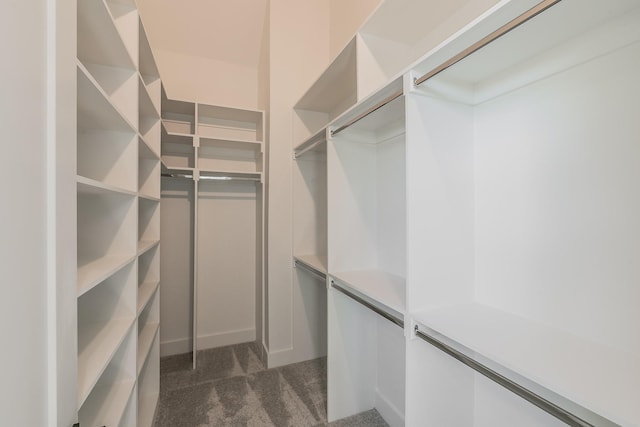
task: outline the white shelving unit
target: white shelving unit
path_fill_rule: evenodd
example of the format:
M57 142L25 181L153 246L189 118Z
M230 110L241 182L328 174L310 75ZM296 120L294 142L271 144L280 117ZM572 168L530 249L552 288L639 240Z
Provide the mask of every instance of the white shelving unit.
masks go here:
M638 70L640 66L640 3L636 0L605 4L595 1L546 1L464 2L453 5L428 2L412 5L391 0L380 5L356 38L356 93L374 93L333 118L328 108L308 107L307 98L317 90L316 83L294 109L293 138L302 141L294 150L294 257L297 277L328 277L328 415L329 421L376 407L390 425L505 426L567 425L630 426L640 425L640 332L638 270L633 263L640 235L637 157ZM476 17L474 21L398 75L405 64ZM328 259L316 243L324 233L318 209L327 213ZM504 26L525 22L481 48L482 39ZM327 178L326 205L312 183L324 172ZM326 168L315 148L326 137ZM319 81L336 74L332 63Z
M635 139L638 127L631 111L638 111L638 84L634 72L640 65L640 4L635 0L606 6L597 2L564 0L415 88L408 101L408 180L422 183L411 188L407 196L413 207L408 213L407 307L418 329L573 415L595 426L640 424L640 369L637 269L627 262L637 251L632 243L640 230L637 215L640 204L634 184L639 178L633 159L638 155ZM562 425L566 424L495 384L422 340L410 339L407 349L408 384L407 425L439 424L446 419L449 425ZM434 68L441 58L428 57L413 68L417 78ZM469 45L463 36L444 49L450 51ZM508 10L528 10L528 2L510 2ZM486 21L469 30L472 35L486 32ZM511 14L499 10L487 22Z
M293 181L293 200L294 204L293 217L293 252L294 318L292 322L294 334L294 360L306 360L326 356L327 352L327 295L326 291L327 271L327 132L326 126L299 144L294 150Z
M78 318L77 397L78 419L81 425L133 426L151 425L157 403L159 373L158 354L153 352L147 330L139 337L136 331L141 328L139 316L143 316L146 325L157 330L158 310L160 215L160 88L159 75L134 1L86 0L78 3L77 89L78 127L77 168L77 229L78 251L77 289ZM146 383L155 385L156 399L147 401L145 417L137 413L140 387L138 366L145 361L151 368L145 372Z
M179 320L190 336L167 342L164 354L192 351L194 368L198 349L256 340L262 335L263 240L264 220L263 216L264 196L263 187L264 155L264 112L169 99L165 94L162 101L162 157L164 169L163 196L175 198L174 184L168 180L185 179L193 181L193 201L189 203L189 241L185 243L191 248L188 258L167 252L162 265L173 265L172 269L188 272L189 282L175 285L189 288L191 308L181 317L190 316L189 321ZM173 202L165 205L172 218L185 215L178 213L185 205ZM229 222L236 224L235 228L228 227ZM178 248L184 245L174 242ZM167 335L175 333L167 330Z
M328 268L331 285L328 297L328 417L330 421L370 409L375 407L391 425L404 425L405 351L403 325L405 312L406 216L405 187L405 104L401 81L396 80L379 93L350 110L332 123L328 151ZM394 93L390 102L388 92Z

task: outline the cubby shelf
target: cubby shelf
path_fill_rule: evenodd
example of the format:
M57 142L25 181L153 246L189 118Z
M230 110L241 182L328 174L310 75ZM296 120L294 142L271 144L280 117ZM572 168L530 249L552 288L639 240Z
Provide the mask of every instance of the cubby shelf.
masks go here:
M90 323L79 325L78 336L78 407L81 407L123 341L135 322L135 317L126 318L115 318L101 323Z
M142 283L138 287L138 296L137 309L137 313L139 316L149 302L159 286L159 281L150 281Z
M160 242L159 238L158 240L147 240L139 241L138 244L138 256L142 255L160 243Z
M98 386L92 391L93 397L93 404L87 404L83 407L81 416L83 424L92 425L117 426L121 423L128 405L132 398L135 387L135 380L132 379L103 386Z
M135 64L117 28L112 14L104 0L86 0L78 3L77 15L78 33L83 36L78 38L78 58L93 63L135 70Z
M135 254L130 255L108 255L78 266L78 296L82 295L115 273L135 259Z
M77 176L77 188L78 194L100 196L110 196L114 195L127 196L134 196L137 194L133 191L131 191L111 185L89 178L81 176Z
M123 113L110 101L109 97L82 64L78 62L78 127L82 129L96 129L136 133L136 126L129 121Z
M146 360L150 353L153 342L159 330L160 322L147 322L143 328L140 332L138 336L138 340L137 371L138 375L139 375L143 367Z

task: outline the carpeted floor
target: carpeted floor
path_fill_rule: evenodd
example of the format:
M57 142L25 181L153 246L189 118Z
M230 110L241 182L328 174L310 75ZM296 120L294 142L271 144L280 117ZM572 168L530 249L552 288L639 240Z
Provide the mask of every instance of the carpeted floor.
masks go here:
M154 427L186 427L234 426L258 427L265 426L286 427L326 426L343 427L387 427L386 423L374 409L370 411L327 424L326 419L326 358L266 370L260 359L258 347L253 343L235 345L198 352L198 368L192 371L190 354L161 358L160 389L160 400Z

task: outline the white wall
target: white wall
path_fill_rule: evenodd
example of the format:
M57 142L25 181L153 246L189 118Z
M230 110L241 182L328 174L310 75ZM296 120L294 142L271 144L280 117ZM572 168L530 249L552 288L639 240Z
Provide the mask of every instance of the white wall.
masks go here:
M75 182L75 146L75 2L68 2L57 11L57 2L41 0L28 2L9 0L0 5L0 48L3 53L3 65L0 69L0 105L6 161L0 173L0 190L3 196L0 214L0 270L3 276L0 291L0 324L4 350L0 356L0 412L3 425L71 425L75 418L75 261L64 257L75 249L75 234L71 232L72 241L69 248L55 255L65 237L56 235L56 225L61 233L75 229L75 185L65 181L71 175ZM68 202L67 196L72 193L70 218L57 218L56 201L57 185L65 195L58 202ZM63 167L71 165L71 170L56 170L57 155Z
M258 78L257 69L228 62L218 61L203 57L183 54L165 50L155 49L154 54L162 80L169 98L195 101L207 104L230 106L251 109L258 109Z
M329 3L322 0L301 1L295 0L271 0L270 8L270 136L268 206L268 226L269 230L267 271L268 301L268 336L269 364L273 366L285 364L295 360L292 326L293 303L292 270L292 107L321 71L329 62L329 26L330 10Z
M352 38L363 23L383 0L330 0L330 55L332 59L340 52L351 38Z

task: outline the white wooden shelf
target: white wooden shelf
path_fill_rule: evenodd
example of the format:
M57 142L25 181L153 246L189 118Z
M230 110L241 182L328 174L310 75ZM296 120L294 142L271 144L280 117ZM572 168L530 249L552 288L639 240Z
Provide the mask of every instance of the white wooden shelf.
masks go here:
M111 185L89 178L81 176L77 176L77 188L78 194L91 195L114 196L112 195L127 196L135 196L136 192L128 190Z
M92 129L113 130L127 132L136 132L137 125L132 122L132 117L127 118L127 115L117 106L113 103L109 96L82 63L77 62L78 72L78 126L85 129Z
M197 104L197 113L196 132L200 137L214 139L225 140L223 139L249 142L259 142L263 141L263 112L256 110L239 109L237 108L213 105Z
M574 403L622 426L640 425L640 356L618 350L537 322L481 304L464 304L415 313L413 317L417 323L438 333L439 338L448 342L472 359L477 360L561 407L566 407ZM582 416L589 421L589 414L585 412Z
M138 288L137 314L140 315L151 299L159 285L159 281L151 281L149 282L145 282L139 285Z
M363 297L368 301L381 308L389 309L403 317L405 313L405 279L401 277L379 270L361 270L359 271L349 271L330 273L330 276L334 278L340 284L346 285L350 290Z
M160 323L150 321L145 325L138 335L138 342L137 365L137 373L139 376L141 372L146 360L150 353L153 342L158 332Z
M96 387L92 392L92 397L91 402L87 402L81 410L80 418L82 425L99 426L119 426L135 389L135 380L127 380L103 386Z
M115 318L106 322L83 324L78 326L78 397L78 407L81 407L128 333L135 321L135 317L129 318Z
M115 67L135 69L135 63L122 38L112 14L104 0L84 0L78 3L77 13L78 33L77 55L81 60Z
M160 160L160 153L155 151L152 145L141 135L139 135L139 157L144 159L155 160Z
M327 256L319 254L305 254L303 255L294 255L294 259L322 273L327 274Z
M207 176L211 180L220 180L220 181L236 179L258 180L258 181L262 179L262 174L258 172L232 171L211 170L205 169L200 169L200 180L207 180Z
M134 260L136 256L134 254L130 255L108 255L89 262L85 264L78 265L77 279L78 289L77 295L80 296L87 292Z
M155 105L151 94L146 86L141 74L139 77L139 111L141 116L151 117L160 120L160 113Z
M316 112L320 112L328 114L329 119L333 119L353 105L357 102L356 45L355 39L352 39L340 53L322 73L295 105L294 108L300 110L308 110ZM325 124L329 123L328 119Z
M138 256L142 255L160 243L160 240L145 240L143 241L139 241L138 244Z
M156 196L140 193L139 192L138 197L141 199L139 200L144 200L150 202L160 202L161 198Z
M327 128L324 127L313 135L307 138L299 144L294 148L294 158L297 160L303 155L308 152L315 152L326 153Z

